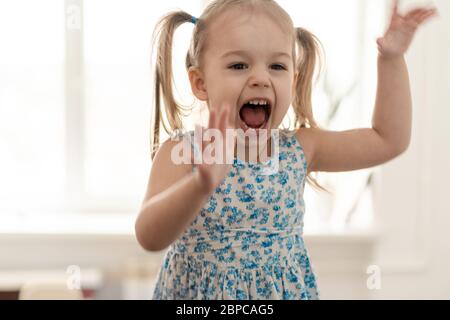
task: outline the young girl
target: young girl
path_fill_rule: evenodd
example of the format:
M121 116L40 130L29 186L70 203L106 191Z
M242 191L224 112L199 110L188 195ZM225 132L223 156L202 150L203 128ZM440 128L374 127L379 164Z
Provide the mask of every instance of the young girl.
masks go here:
M173 151L179 142L172 139L162 144L155 155L146 195L136 225L136 237L145 250L159 251L169 247L156 284L153 299L319 299L315 275L303 241L304 183L312 171L332 172L356 170L379 165L396 157L406 150L410 142L412 115L408 74L404 56L418 27L435 14L436 9L418 8L403 16L398 13L396 1L390 26L384 36L378 40L378 86L372 128L340 132L332 132L319 129L313 117L311 105L311 88L319 46L314 36L303 28L295 28L288 14L274 0L217 0L212 2L198 19L184 12L174 12L164 17L158 25L159 39L156 72L154 146L158 147L160 121L169 133L182 129L182 109L174 100L172 88L172 39L176 28L184 23L194 23L195 27L186 65L193 94L207 105L210 112L208 129L218 129L226 140L216 152L233 152L233 163L175 164ZM295 115L295 131L280 130L278 140L271 134L265 141L270 161L250 161L247 156L255 146L226 135L226 130L239 128L260 135L261 130L278 129L291 104ZM169 129L162 118L160 110L161 96L164 103ZM263 171L275 159L278 164L277 170ZM238 144L246 149L244 157L238 157L236 151ZM193 133L187 133L180 136L193 138Z

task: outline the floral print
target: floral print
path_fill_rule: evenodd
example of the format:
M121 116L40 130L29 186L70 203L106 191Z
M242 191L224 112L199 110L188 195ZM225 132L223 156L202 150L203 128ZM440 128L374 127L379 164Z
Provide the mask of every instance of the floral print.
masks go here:
M178 240L172 244L166 253L158 277L152 299L179 299L192 300L225 299L246 300L269 299L319 299L319 294L313 269L303 239L303 222L305 207L303 196L306 178L307 165L303 149L292 131L280 131L279 139L278 166L277 170L270 170L272 159L263 164L250 163L235 159L229 174L211 196L190 226ZM192 137L192 133L186 133Z

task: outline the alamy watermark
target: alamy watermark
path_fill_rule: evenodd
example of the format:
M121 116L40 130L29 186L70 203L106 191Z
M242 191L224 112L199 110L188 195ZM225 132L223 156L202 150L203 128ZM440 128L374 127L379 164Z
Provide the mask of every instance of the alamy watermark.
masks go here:
M216 164L233 164L236 158L243 159L247 162L252 163L257 163L270 165L272 171L278 171L279 165L279 129L273 129L269 130L263 129L256 130L252 129L245 131L241 129L226 129L224 134L218 129L205 129L197 126L193 134L189 133L177 132L172 136L172 140L180 142L172 149L171 156L172 162L177 165L184 164L198 165L203 164L211 165Z
M368 265L366 272L369 276L367 279L366 284L368 289L371 290L381 290L381 270L380 266L376 265L370 265L369 267Z
M75 4L70 4L66 9L66 28L71 31L75 30L77 31L81 30L82 24L82 11L80 6Z
M81 290L81 267L77 265L69 265L66 270L66 274L68 275L66 283L68 290Z

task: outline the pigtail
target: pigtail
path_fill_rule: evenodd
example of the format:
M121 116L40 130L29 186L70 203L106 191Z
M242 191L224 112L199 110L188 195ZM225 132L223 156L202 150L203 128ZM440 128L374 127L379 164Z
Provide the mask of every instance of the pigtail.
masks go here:
M296 69L298 73L298 78L296 82L295 95L293 103L293 106L295 114L295 127L306 127L317 128L318 126L313 116L312 107L312 93L313 79L317 63L321 58L321 45L318 39L311 33L305 29L301 28L296 28L295 31L296 41L298 48L298 57L296 63Z
M168 14L159 20L156 26L153 36L153 48L157 40L157 49L154 76L154 110L151 133L151 157L153 159L159 147L160 141L160 128L161 124L166 132L170 132L175 130L182 129L181 106L175 100L173 90L172 50L174 33L179 26L184 23L193 21L193 17L189 14L182 11L176 11ZM162 101L164 104L168 125L162 115L161 105Z
M298 55L296 63L296 70L298 73L298 78L295 85L295 95L293 105L295 116L295 128L319 128L313 116L312 107L312 90L317 62L319 62L319 71L317 77L319 76L322 65L321 59L323 50L320 41L311 33L305 29L301 28L296 28L295 31L296 42L298 50ZM307 180L312 186L322 191L329 192L318 183L317 180L310 175L308 175Z

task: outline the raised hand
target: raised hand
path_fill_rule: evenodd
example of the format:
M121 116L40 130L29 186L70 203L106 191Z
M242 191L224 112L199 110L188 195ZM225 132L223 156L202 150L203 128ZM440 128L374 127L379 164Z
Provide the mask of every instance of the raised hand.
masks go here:
M208 127L205 131L201 126L196 126L196 132L195 136L197 137L196 145L202 147L198 152L202 153L202 158L199 164L194 164L198 170L201 186L208 192L212 192L223 180L232 167L231 161L226 161L233 158L235 142L235 134L227 136L227 129L230 130L234 129L229 120L230 106L225 105L219 110L211 108ZM203 141L202 136L214 136L214 140L207 142ZM211 148L214 150L214 157L209 157ZM192 163L195 163L193 154ZM222 141L217 141L218 138Z
M400 15L398 11L398 0L393 0L393 12L390 24L386 32L383 37L377 39L378 49L381 56L387 58L395 58L404 55L408 49L418 28L431 18L437 15L437 8L426 8L422 7L411 10L404 16Z

